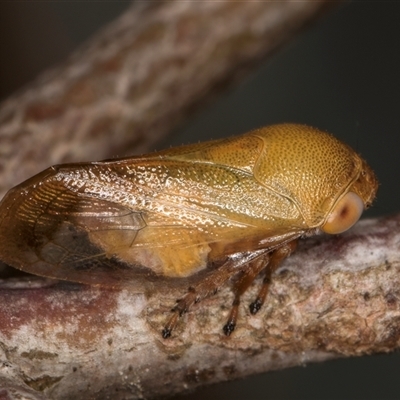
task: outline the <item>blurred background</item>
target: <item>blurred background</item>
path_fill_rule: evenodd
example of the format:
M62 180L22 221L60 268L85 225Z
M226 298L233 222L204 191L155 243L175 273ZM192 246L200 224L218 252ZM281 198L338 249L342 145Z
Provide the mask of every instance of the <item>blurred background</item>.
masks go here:
M400 2L371 2L356 1L344 4L311 26L271 59L250 75L239 85L225 92L198 112L157 148L233 135L264 125L280 122L301 122L329 131L352 146L366 159L376 172L381 183L376 204L365 216L387 215L400 210ZM131 2L0 2L0 9L0 99L4 99L36 77L41 71L62 61L81 43L102 26L116 17L129 6ZM212 386L178 398L195 400L205 398L223 400L240 398L251 399L398 399L400 391L400 354L394 353L339 360L289 369L252 377L239 381Z

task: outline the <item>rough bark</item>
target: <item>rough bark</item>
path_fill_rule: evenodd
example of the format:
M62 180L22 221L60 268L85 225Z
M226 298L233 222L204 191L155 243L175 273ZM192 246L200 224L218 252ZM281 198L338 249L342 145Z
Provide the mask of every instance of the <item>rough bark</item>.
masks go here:
M100 32L78 51L62 66L46 73L26 89L0 104L0 198L11 187L52 164L72 161L95 160L134 152L139 153L147 149L159 138L167 133L200 102L204 101L225 85L233 81L252 65L263 59L310 21L336 2L306 0L301 2L285 1L274 2L192 1L136 2L123 15Z
M298 251L284 263L274 276L267 302L258 315L250 316L247 307L257 292L257 284L245 296L237 329L231 337L225 337L221 330L233 298L229 288L224 288L216 295L196 305L183 319L170 339L162 340L160 332L176 299L182 295L182 288L172 288L158 283L149 290L138 287L131 291L110 290L74 285L49 285L49 281L34 279L24 282L4 281L0 293L0 337L1 359L0 382L2 387L9 388L8 382L24 393L31 391L33 398L70 399L82 398L103 399L148 398L182 392L203 385L276 369L343 356L354 356L394 350L400 346L400 311L398 304L400 297L400 214L391 218L362 221L348 233L333 238L321 236L303 241Z

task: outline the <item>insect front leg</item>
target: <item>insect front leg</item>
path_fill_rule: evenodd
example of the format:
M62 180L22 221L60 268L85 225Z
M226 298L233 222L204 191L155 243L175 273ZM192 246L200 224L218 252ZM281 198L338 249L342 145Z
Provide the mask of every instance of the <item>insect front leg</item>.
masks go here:
M239 311L240 299L243 294L249 287L257 276L268 264L270 259L270 255L268 254L263 254L253 261L249 263L243 271L241 276L236 282L234 286L234 293L235 295L230 313L226 323L223 328L225 335L229 336L234 330L236 326Z
M212 294L215 294L220 287L233 276L249 268L248 266L260 258L264 259L266 253L265 249L250 253L242 253L230 258L220 267L211 273L198 284L189 288L188 293L182 298L178 300L176 305L172 310L173 314L164 327L162 331L162 337L165 339L171 336L171 334L181 316L188 311L193 304L198 302Z
M273 252L270 257L263 281L263 284L254 302L251 303L249 307L252 315L256 314L261 308L265 301L271 281L271 277L272 273L276 270L285 258L286 258L296 249L298 240L297 239L287 243Z

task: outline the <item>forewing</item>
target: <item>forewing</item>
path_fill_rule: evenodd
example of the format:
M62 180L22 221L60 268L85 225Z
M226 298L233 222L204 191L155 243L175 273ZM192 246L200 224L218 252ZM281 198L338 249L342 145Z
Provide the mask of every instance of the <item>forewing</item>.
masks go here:
M213 225L232 225L236 223L213 212L207 212L201 206L193 204L182 205L183 197L167 192L149 202L148 207L145 211L107 199L102 199L97 195L80 190L74 191L67 187L65 181L57 179L55 170L49 169L11 190L2 201L0 207L0 252L2 260L12 266L31 273L48 277L85 283L112 286L124 286L143 277L148 280L166 273L155 268L158 262L163 267L176 269L169 272L170 276L186 276L207 264L210 239L201 232L200 222ZM164 213L156 212L162 208Z
M141 212L133 211L121 205L102 199L86 198L66 189L58 182L51 178L51 171L47 170L39 176L37 185L29 181L11 190L3 200L0 206L1 217L0 226L0 250L3 261L15 267L34 274L55 278L93 284L119 285L133 275L135 269L137 275L148 275L152 272L139 265L125 265L112 254L108 254L91 240L90 234L113 232L118 247L123 248L133 243L138 232L145 227Z
M75 164L52 167L11 190L0 203L0 253L2 260L10 265L35 274L78 282L120 285L145 275L146 279L156 276L187 276L206 267L208 262L228 255L236 251L251 251L260 248L273 248L291 238L298 237L302 232L298 211L289 199L281 197L255 180L251 171L261 152L259 138L243 138L219 141L201 146L192 146L146 158L137 158L87 164ZM243 150L236 159L229 156L239 148Z

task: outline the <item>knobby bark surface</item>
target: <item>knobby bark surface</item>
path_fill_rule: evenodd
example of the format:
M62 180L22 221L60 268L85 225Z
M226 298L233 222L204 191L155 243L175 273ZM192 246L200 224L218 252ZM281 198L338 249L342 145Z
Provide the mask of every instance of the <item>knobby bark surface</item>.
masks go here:
M20 278L1 281L0 297L0 398L47 399L118 399L151 397L177 393L205 384L232 379L250 374L337 357L390 351L398 348L400 335L399 283L400 279L400 216L363 221L348 233L334 238L319 237L303 241L298 251L284 263L274 276L267 303L256 316L250 316L247 307L257 293L257 284L244 297L238 326L232 337L226 338L221 332L233 298L229 286L197 305L182 320L170 340L162 340L160 332L176 299L185 294L185 288L158 283L129 290L112 290L53 282L38 278ZM45 74L27 89L4 102L0 107L0 197L11 186L53 163L103 158L133 151L142 152L174 127L192 109L274 50L302 27L332 4L327 2L188 2L171 1L135 5L78 51L62 66Z
M188 1L136 2L120 17L100 32L68 59L65 64L44 74L28 88L0 104L0 198L13 186L52 164L74 161L95 160L141 152L148 149L160 137L171 131L183 117L227 84L233 81L295 34L302 27L337 2L305 0L300 2L286 1L272 2Z
M113 290L66 284L51 285L45 279L4 280L0 293L0 346L1 352L0 383L11 391L14 386L28 398L37 399L105 399L148 398L182 392L202 385L241 377L255 373L339 357L392 351L400 346L400 214L394 217L362 221L348 233L335 237L320 236L302 241L299 250L285 262L274 275L267 302L256 316L250 315L247 306L256 295L258 283L243 297L237 329L229 338L221 332L233 298L228 286L220 292L196 305L180 322L171 339L161 339L161 330L176 299L186 290L158 283L146 288L139 286L130 290Z

